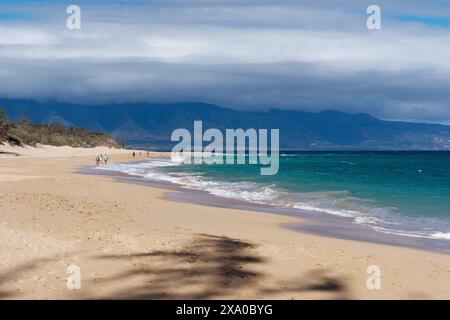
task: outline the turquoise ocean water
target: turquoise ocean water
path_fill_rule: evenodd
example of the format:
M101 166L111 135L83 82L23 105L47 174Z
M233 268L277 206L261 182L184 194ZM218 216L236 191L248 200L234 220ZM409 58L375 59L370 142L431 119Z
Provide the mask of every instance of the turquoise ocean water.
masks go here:
M107 169L138 175L148 179L168 181L181 185L186 188L204 190L214 195L253 202L350 217L354 223L364 224L381 232L418 237L441 239L450 239L450 152L287 152L280 155L280 168L278 174L273 176L260 176L258 165L234 165L180 164L161 159L146 161L142 163L110 165Z

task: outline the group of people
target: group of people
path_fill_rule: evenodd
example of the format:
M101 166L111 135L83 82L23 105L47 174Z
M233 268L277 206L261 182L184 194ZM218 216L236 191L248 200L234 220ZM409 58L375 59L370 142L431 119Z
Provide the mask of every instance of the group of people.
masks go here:
M106 154L101 154L96 156L95 161L96 159L96 165L98 166L101 164L107 164L109 159L109 156L105 153ZM132 155L134 159L137 155L135 151L133 151L132 154ZM139 151L139 156L142 157L142 153L143 152ZM151 156L150 155L150 153L148 150L147 153L147 157Z
M109 156L105 153L106 154L101 154L96 156L96 162L97 166L98 166L103 163L103 164L107 164L109 159Z
M137 157L136 156L136 152L134 150L132 154L133 158ZM147 157L151 156L150 155L150 152L149 151L145 152L147 153ZM141 157L142 156L142 152L140 150L139 152L139 156Z
M95 162L96 160L96 165L98 166L101 164L108 164L109 158L109 156L105 153L106 154L102 154L96 155ZM134 159L137 155L135 151L133 151L132 154L132 155ZM139 154L140 158L142 156L142 152L140 151L139 150ZM151 156L150 155L150 153L148 150L147 152L147 157Z

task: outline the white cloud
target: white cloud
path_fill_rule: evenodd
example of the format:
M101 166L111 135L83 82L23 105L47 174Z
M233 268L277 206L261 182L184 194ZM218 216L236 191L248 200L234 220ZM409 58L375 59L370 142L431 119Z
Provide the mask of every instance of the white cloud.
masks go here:
M35 46L47 46L56 44L56 37L44 31L38 30L34 30L28 27L13 27L2 27L0 24L0 48L3 46L28 46L30 50Z

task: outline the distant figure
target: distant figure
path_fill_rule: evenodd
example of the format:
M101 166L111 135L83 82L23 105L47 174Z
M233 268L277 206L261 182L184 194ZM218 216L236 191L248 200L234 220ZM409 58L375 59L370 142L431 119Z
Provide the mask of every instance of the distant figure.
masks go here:
M149 157L149 151L147 151L147 157Z
M141 151L139 152L140 158L142 156L142 152Z
M100 154L100 163L103 163L104 161L104 159L103 154Z
M100 162L100 157L98 154L96 157L96 165L99 166Z
M134 151L133 152L132 154L133 156L134 159L136 155Z
M107 163L109 159L108 155L105 153L103 157L105 165L106 163L107 165Z

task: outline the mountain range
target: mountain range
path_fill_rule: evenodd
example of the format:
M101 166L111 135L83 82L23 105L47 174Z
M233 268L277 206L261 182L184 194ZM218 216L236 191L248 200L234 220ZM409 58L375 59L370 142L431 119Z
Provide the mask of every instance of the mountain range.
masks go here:
M221 130L239 128L245 129L252 128L280 129L280 148L287 150L339 150L450 150L450 126L438 124L417 123L381 120L365 113L352 114L330 110L316 113L275 109L257 112L239 111L201 102L188 102L167 104L159 103L132 103L97 105L88 105L54 102L41 102L29 100L0 99L0 108L5 109L7 115L15 120L25 117L35 123L59 123L109 133L117 138L124 137L128 145L162 149L171 147L170 137L173 130L179 128L192 129L194 120L202 120L204 130L208 128L217 128Z

